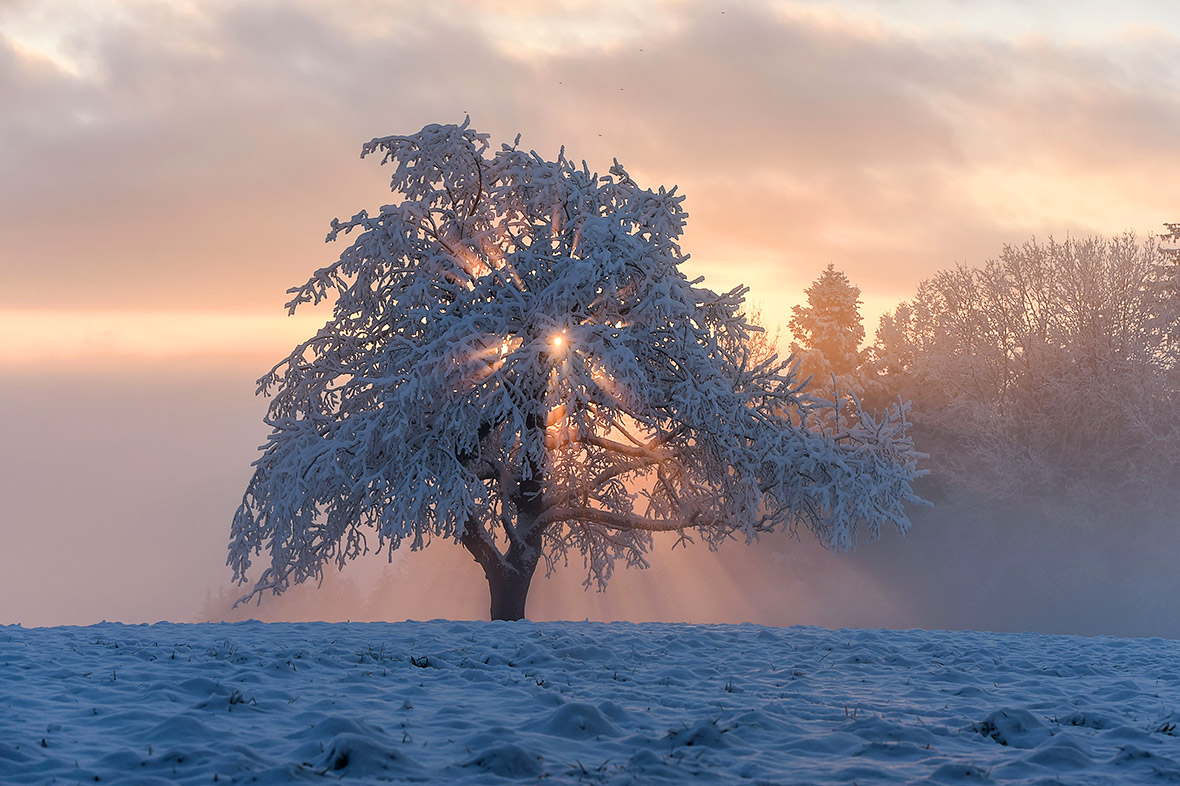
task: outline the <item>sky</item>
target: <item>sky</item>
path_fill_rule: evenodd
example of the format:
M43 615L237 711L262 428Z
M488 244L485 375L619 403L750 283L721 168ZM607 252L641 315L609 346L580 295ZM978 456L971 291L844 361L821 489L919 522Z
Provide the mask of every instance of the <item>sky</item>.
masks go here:
M340 253L323 242L330 220L388 202L387 175L358 152L363 141L470 116L473 127L552 158L559 149L603 172L615 157L646 187L678 185L687 198L686 270L719 291L744 283L767 324L784 326L807 285L831 262L861 288L870 337L878 315L912 294L923 277L956 264L976 265L1033 236L1154 232L1179 214L1180 5L1146 0L1119 2L706 2L699 0L576 2L263 2L131 0L0 0L0 434L0 623L54 624L196 618L222 597L229 522L265 432L253 382L323 319L323 314L285 316L285 292ZM915 563L919 555L939 561L956 538L916 527L910 537L834 558L808 543L766 543L759 553L655 555L650 576L621 576L607 596L582 595L575 569L531 600L548 617L620 615L870 626L1027 627L1075 632L1180 633L1180 620L1159 621L1149 602L1130 625L1127 609L1063 598L1041 611L996 612L943 586L954 577ZM378 582L397 600L369 610L389 616L480 616L484 603L475 565L442 549L344 573L325 591L373 596ZM1094 552L1053 553L1046 540L1044 573L1069 583ZM667 588L696 573L718 588L690 599ZM993 560L971 557L960 569L986 574L1016 557L998 546ZM435 577L461 573L472 582L423 591ZM1096 575L1135 573L1132 563L1099 563ZM1126 602L1146 601L1147 579L1125 590ZM753 574L771 593L740 579Z

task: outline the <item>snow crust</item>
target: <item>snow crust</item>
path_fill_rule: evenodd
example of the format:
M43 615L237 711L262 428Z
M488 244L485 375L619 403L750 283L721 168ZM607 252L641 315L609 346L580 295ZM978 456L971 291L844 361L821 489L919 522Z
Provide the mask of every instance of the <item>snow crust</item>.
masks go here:
M235 624L0 628L0 783L9 784L72 783L182 783L433 782L495 784L516 780L606 784L707 782L804 783L1103 783L1180 781L1180 645L1172 641L961 632L783 629L744 625L435 622Z

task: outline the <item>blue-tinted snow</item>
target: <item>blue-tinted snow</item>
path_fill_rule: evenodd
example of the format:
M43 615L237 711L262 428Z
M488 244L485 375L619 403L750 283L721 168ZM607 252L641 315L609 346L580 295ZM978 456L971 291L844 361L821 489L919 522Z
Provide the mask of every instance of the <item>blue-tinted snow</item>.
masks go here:
M562 783L649 784L700 782L823 783L997 782L1094 784L1180 780L1180 645L1172 641L978 633L861 631L718 625L434 622L387 624L240 624L0 628L0 783L218 783L393 782L503 783L507 779Z

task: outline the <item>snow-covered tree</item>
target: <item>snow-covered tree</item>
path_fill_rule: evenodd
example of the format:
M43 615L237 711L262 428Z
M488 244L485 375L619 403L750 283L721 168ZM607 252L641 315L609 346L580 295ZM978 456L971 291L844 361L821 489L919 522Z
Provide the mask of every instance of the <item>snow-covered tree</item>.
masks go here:
M865 387L861 372L862 356L860 345L864 341L865 331L860 311L860 289L852 284L844 273L830 264L806 290L807 305L794 305L788 326L795 339L789 347L801 366L801 376L809 378L808 391L835 400L849 395L862 396ZM855 410L855 403L847 398L844 409Z
M1037 495L1054 501L1110 496L1112 488L1145 490L1180 481L1180 459L1175 448L1180 432L1176 417L1175 343L1169 337L1169 315L1178 313L1165 285L1166 257L1155 238L1142 243L1129 233L1113 238L1090 237L1005 246L1000 256L979 269L962 266L941 272L921 283L916 297L882 319L874 352L887 386L914 401L916 421L940 476L992 497Z
M1159 342L1164 359L1170 365L1173 376L1180 375L1180 291L1180 223L1170 222L1165 224L1166 232L1160 236L1161 245L1159 249L1163 261L1157 267L1154 279L1155 293L1162 305L1158 320L1151 326L1160 338Z
M229 562L243 583L255 557L266 551L267 564L250 593L279 592L365 552L372 532L378 549L423 548L436 536L463 544L487 575L493 619L521 619L530 582L539 560L551 571L572 553L583 555L588 585L606 586L616 560L645 567L653 533L671 532L715 546L727 539L805 525L832 549L847 549L862 531L875 537L884 521L906 530L912 480L919 474L903 408L836 430L825 428L787 363L750 351L757 328L741 315L745 287L719 294L684 276L679 238L687 217L676 189L643 190L617 162L602 177L560 155L553 162L512 145L490 153L488 137L463 123L371 140L361 151L391 165L394 203L332 224L329 241L356 231L356 238L337 260L291 291L289 309L335 297L334 316L259 382L259 392L273 396L266 421L272 430L233 522Z
M830 370L837 375L852 374L860 364L860 345L864 340L865 332L860 311L860 289L852 284L844 273L835 269L830 263L806 291L807 305L795 305L789 326L801 350L818 352Z

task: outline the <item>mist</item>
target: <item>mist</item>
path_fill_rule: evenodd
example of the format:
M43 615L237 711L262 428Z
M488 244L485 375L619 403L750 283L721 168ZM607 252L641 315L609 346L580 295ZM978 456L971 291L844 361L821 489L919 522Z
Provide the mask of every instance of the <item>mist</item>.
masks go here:
M461 548L438 539L422 551L367 555L339 571L328 565L321 587L309 584L232 609L248 588L232 585L225 561L229 524L267 430L262 420L266 402L253 396L254 379L268 366L261 357L195 358L120 362L76 368L26 366L0 392L0 421L9 447L0 458L4 512L0 525L0 624L43 626L118 621L323 620L482 619L487 617L487 587L479 568ZM574 559L546 580L537 572L527 608L531 619L727 622L869 628L924 628L1180 637L1180 618L1172 601L1180 587L1173 560L1180 538L1174 517L1126 512L1098 517L1037 510L1031 505L939 498L939 489L929 482L917 491L935 499L935 507L913 509L913 527L906 537L891 531L843 556L827 553L809 533L773 535L751 545L732 541L714 553L703 547L671 548L672 539L658 540L647 571L618 569L606 592L583 590L584 570Z
M493 3L370 4L347 15L324 3L63 3L0 3L0 162L0 228L6 286L0 292L0 538L0 623L59 625L111 620L484 618L488 592L478 567L458 547L437 541L423 552L373 556L256 606L230 608L240 593L225 566L229 524L267 431L253 381L307 332L277 328L284 291L340 252L321 245L330 220L388 200L387 173L356 155L363 140L462 118L550 157L561 145L602 172L616 156L650 184L678 185L687 196L692 272L719 290L745 283L771 323L785 320L807 282L830 261L862 286L868 324L938 267L983 259L1004 242L1037 233L1113 232L1170 221L1177 162L1176 11L1157 3L1089 4L1066 12L1040 4L983 6L791 2L718 6L704 2L623 4ZM619 570L606 593L584 591L578 562L534 582L528 606L532 618L646 619L901 628L916 627L1180 636L1180 616L1167 601L1177 593L1175 516L1139 504L1089 516L979 496L950 499L931 483L917 488L937 505L912 511L913 529L841 555L827 554L807 532L726 545L718 552L659 543L647 572Z

